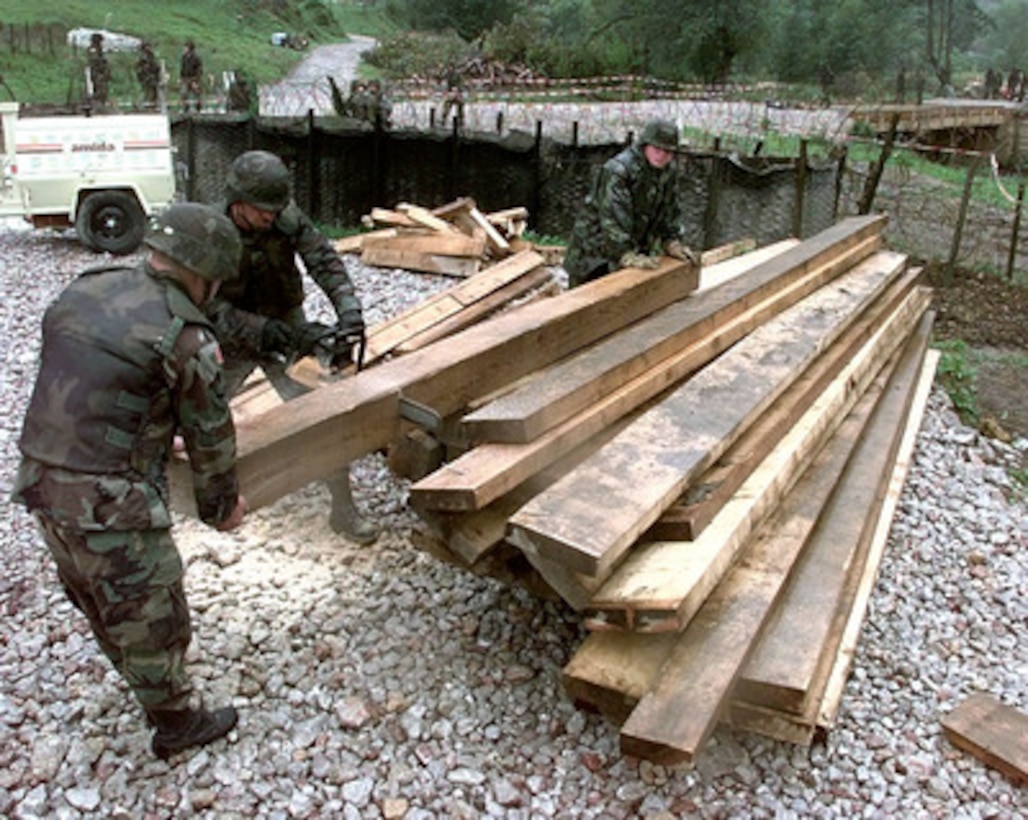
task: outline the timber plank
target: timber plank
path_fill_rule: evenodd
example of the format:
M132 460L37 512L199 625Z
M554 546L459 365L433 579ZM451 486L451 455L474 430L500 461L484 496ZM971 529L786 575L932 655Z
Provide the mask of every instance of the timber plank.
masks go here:
M665 512L646 534L646 540L695 540L757 466L786 434L796 421L822 394L828 384L855 354L919 278L919 270L904 276L855 324L844 333L841 338L732 445L721 458L696 481L681 500ZM887 264L887 252L881 252L863 263ZM897 255L897 262L906 259Z
M398 232L396 228L386 228L378 230L370 231L353 235L335 240L332 244L337 253L341 254L350 253L360 253L361 247L364 241L371 238L387 238L397 236Z
M698 338L693 344L686 346L633 379L600 397L585 410L524 444L482 444L417 483L410 491L424 509L468 510L481 508L607 425L664 391L708 362L778 310L780 301L790 302L813 287L812 279L805 277L793 282L783 291L773 293L741 313L737 313ZM823 269L817 267L809 276L817 280L823 275ZM865 242L877 241L877 237L870 237Z
M825 679L838 648L852 595L847 602L846 590L862 572L874 527L887 490L890 467L895 461L904 421L908 417L931 328L931 316L926 316L916 330L887 395L880 401L872 422L853 455L851 466L825 511L825 518L799 564L783 602L765 631L737 687L737 697L751 703L797 713L804 712L817 678Z
M667 259L655 271L622 271L544 301L534 302L482 321L442 341L306 394L261 415L259 424L239 429L237 468L245 495L254 509L337 470L354 459L388 446L398 435L400 394L433 408L444 417L463 408L474 398L491 392L688 294L678 279L685 266Z
M976 693L942 718L942 726L947 739L957 747L969 752L991 767L1001 772L1016 783L1028 783L1028 715L987 694Z
M397 206L396 210L407 216L417 224L441 233L458 233L457 228L449 222L437 216L424 207L406 203L402 203Z
M386 268L399 268L461 278L467 278L477 273L481 263L478 258L467 258L412 251L387 246L371 247L366 244L362 246L361 259L363 264Z
M362 251L379 250L383 249L400 252L446 256L478 258L485 252L485 241L481 238L477 238L458 233L450 234L401 233L393 237L379 238L365 238L362 247Z
M858 267L764 324L642 416L604 448L521 509L511 520L545 554L577 571L604 579L635 541L705 468L715 461L764 410L879 296L895 275L885 271Z
M734 276L701 294L668 308L636 326L538 374L516 390L465 417L462 421L472 441L528 442L596 402L618 385L641 373L703 335L711 333L756 304L767 303L780 311L862 260L881 244L880 222L853 224L849 232L835 232L767 257L758 251L748 272ZM748 255L724 263L735 271L748 262ZM781 299L773 303L766 301L772 293L781 293Z
M623 625L631 630L683 629L726 572L751 535L774 509L875 377L884 362L892 356L930 301L930 296L922 291L911 292L853 357L738 490L707 530L696 541L660 541L641 544L595 595L589 609L603 614L601 626Z
M728 650L728 644L715 634L723 617L729 641L733 637L737 653L749 650L741 631L746 616L761 615L754 605L737 599L748 585L728 583L712 598L685 632L644 634L623 632L593 632L564 669L565 685L580 702L594 697L600 710L610 703L630 704L632 716L650 692L672 688L692 674L700 674L708 664L722 677L742 663L725 655L726 663L721 666L717 653ZM780 553L801 544L804 525L811 527L816 519L819 499L823 502L833 483L832 470L842 469L850 445L862 427L876 397L871 389L842 424L838 435L828 443L809 472L794 489L733 572L750 574L750 566L759 572L772 566ZM695 717L684 716L688 730L706 736L712 707L716 714L729 690L724 682L701 684L697 691L685 692L676 709L683 713L704 709L703 714ZM638 751L648 757L662 754L656 740L652 749L640 739ZM673 663L676 651L680 662L690 653L709 652L708 656L680 664ZM789 517L790 504L796 513L793 529L775 529ZM640 728L645 716L658 702L651 697L650 705L638 714L636 726ZM764 579L752 591L774 592ZM733 609L739 619L734 624L729 620ZM676 756L669 752L668 761Z
M509 254L511 249L508 241L504 238L493 224L480 212L476 206L469 209L468 214L473 222L484 232L486 240L491 249L501 255Z

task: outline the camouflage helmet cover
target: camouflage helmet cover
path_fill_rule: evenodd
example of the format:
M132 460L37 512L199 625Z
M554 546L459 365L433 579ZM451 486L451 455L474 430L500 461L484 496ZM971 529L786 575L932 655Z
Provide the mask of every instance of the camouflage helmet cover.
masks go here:
M667 120L656 119L648 122L641 133L639 143L644 146L649 145L669 151L677 151L679 147L679 131L675 124Z
M241 201L266 211L275 212L282 211L290 201L289 182L289 173L283 161L276 155L268 151L254 150L243 153L235 159L230 167L226 182L226 195L230 203Z
M237 229L228 217L205 205L197 203L177 203L165 209L152 222L143 242L149 247L206 280L230 280L237 277L242 250L242 245Z

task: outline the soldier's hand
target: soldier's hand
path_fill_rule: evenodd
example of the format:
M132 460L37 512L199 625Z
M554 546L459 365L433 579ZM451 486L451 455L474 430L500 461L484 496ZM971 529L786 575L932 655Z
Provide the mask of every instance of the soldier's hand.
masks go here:
M686 245L678 239L668 241L665 245L664 249L667 256L696 265L700 265L700 255L690 247Z
M340 336L345 337L359 337L365 333L365 324L361 310L351 309L342 312L336 329Z
M244 517L249 510L249 506L245 497L241 494L239 494L234 508L228 517L217 525L216 529L223 532L234 530L241 524Z
M335 334L334 327L318 322L308 322L295 328L293 345L296 352L300 357L311 355L319 344Z
M625 268L636 268L649 270L656 269L660 263L657 259L648 255L630 251L623 254L619 261L620 267Z
M294 329L292 325L279 319L269 318L265 323L261 333L260 348L261 352L267 354L278 354L287 357L292 354L294 347Z

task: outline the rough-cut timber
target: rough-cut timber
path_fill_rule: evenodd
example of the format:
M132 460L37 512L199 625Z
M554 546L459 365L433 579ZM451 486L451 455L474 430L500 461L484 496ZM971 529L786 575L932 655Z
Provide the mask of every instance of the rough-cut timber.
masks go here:
M916 281L917 275L911 272L901 280L856 324L785 393L744 434L727 452L692 485L684 498L667 510L645 535L646 540L695 540L735 492L795 422L817 399L836 375L855 354ZM863 263L887 264L889 258L895 259L897 265L904 264L905 257L884 250Z
M888 359L905 340L911 326L927 308L931 298L925 291L910 292L872 337L850 357L850 361L751 474L699 538L694 541L659 541L640 544L590 601L591 627L624 628L649 631L682 629L701 606L761 522L775 510L794 483Z
M520 510L511 521L543 554L585 574L605 578L636 539L671 505L689 483L718 458L747 427L850 325L864 308L873 302L896 276L887 271L858 269L836 280L762 326L634 422L608 445Z
M238 429L238 469L244 492L254 509L335 471L357 458L388 446L398 434L400 394L435 409L443 417L463 409L473 399L496 390L688 294L680 280L684 265L669 259L654 271L624 270L547 300L534 302L486 320L440 342L306 394L260 416L260 423Z
M838 648L859 577L863 572L878 513L888 487L886 480L899 448L904 419L908 417L931 328L931 315L921 321L912 339L910 350L888 395L876 412L875 423L861 440L853 456L853 467L836 491L825 514L826 518L796 569L784 603L764 633L737 687L737 699L783 711L811 715L824 687L817 684L826 680Z
M759 264L716 287L669 308L608 340L529 379L516 390L463 418L469 440L513 443L529 441L595 403L617 386L650 368L705 335L725 332L730 321L776 293L783 294L763 315L752 316L751 324L736 331L745 332L777 310L781 310L862 260L881 244L882 218L852 222L845 231L836 227L770 259L753 258ZM733 269L749 261L748 255L724 264ZM704 272L705 277L717 279L717 272Z
M969 752L990 766L1018 783L1028 783L1028 715L986 694L978 693L970 697L941 720L946 738L956 746Z

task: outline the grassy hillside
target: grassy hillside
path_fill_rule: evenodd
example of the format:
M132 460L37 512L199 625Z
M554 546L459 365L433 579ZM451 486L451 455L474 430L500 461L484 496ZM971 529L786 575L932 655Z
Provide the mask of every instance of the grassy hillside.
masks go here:
M217 79L224 70L241 70L260 83L284 76L303 53L270 45L270 34L280 30L309 37L311 46L345 39L347 32L379 36L392 30L389 21L379 7L365 8L353 0L339 2L308 0L224 0L214 3L209 0L172 0L162 3L145 0L121 0L116 3L98 4L89 0L58 0L52 3L27 3L23 0L0 0L0 66L8 95L28 103L68 104L80 100L84 91L85 52L67 45L67 31L81 27L102 29L151 41L158 59L164 61L173 86L177 81L179 58L184 40L194 39L208 75ZM124 105L140 97L133 70L136 54L108 52L112 73L111 97Z

